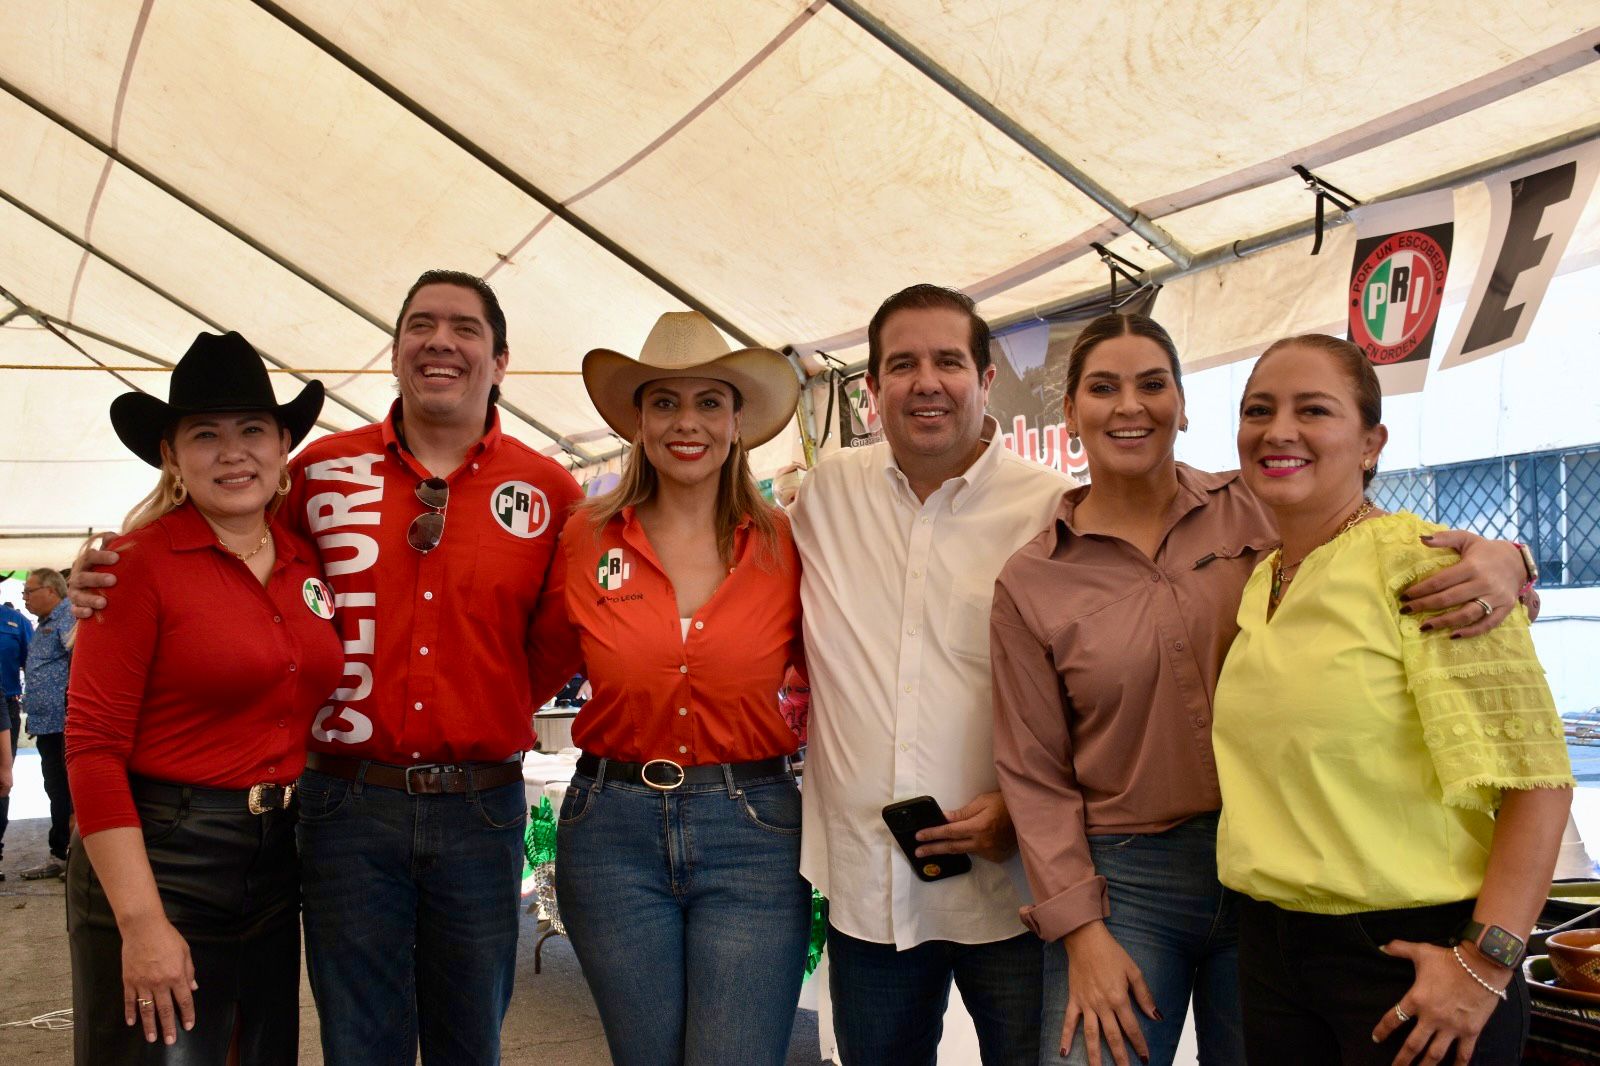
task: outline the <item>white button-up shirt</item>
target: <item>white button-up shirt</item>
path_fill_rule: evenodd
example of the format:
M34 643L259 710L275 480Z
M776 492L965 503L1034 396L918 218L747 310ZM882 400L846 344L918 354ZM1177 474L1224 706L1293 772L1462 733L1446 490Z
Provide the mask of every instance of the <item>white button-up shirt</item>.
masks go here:
M884 805L927 793L950 811L999 788L993 761L989 623L994 583L1010 554L1046 527L1070 481L1062 474L1021 458L1000 445L995 421L987 417L984 435L992 441L969 469L919 502L886 443L844 451L821 461L802 484L793 513L795 540L803 561L802 594L808 670L812 693L808 756L803 787L802 874L829 899L830 922L847 935L904 949L931 939L986 944L1024 933L1017 909L1030 900L1017 856L1000 865L973 856L973 872L927 884L918 879L881 818Z

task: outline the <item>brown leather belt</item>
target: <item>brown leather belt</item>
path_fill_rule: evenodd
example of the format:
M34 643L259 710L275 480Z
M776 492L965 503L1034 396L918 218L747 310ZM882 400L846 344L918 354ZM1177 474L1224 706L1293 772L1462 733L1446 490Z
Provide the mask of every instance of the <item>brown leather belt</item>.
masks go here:
M307 756L307 767L330 776L403 791L413 795L459 794L495 788L523 779L520 759L498 763L420 764L405 767L310 751Z

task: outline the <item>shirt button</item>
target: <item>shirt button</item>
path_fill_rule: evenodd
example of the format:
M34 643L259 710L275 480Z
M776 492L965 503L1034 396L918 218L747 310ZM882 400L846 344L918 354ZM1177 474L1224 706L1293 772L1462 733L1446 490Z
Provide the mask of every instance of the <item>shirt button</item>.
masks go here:
M1150 575L1150 582L1156 583L1160 581L1160 573L1154 573Z
M421 701L414 702L414 710L418 711L422 710L424 705Z
M908 635L913 637L917 636L919 631L917 627L910 627L908 630Z
M909 745L905 743L901 743L898 748L903 752L909 751Z
M914 570L910 572L912 578L920 578L920 570Z
M292 663L291 663L288 668L290 672L297 672L297 665Z
M1204 716L1195 716L1193 720L1196 726L1203 726L1206 724L1206 720Z
M698 620L694 622L694 628L697 630L703 630L704 626L704 622Z
M925 525L930 523L931 519L928 517L923 517L920 522Z
M274 616L274 623L282 623L282 617L280 616Z
M680 674L688 674L688 665L684 664L679 666Z
M474 462L471 468L473 471L477 471L479 468L479 463Z
M285 720L280 719L278 722L278 726L281 728L285 728L286 724Z
M913 691L913 685L908 684L904 687L904 691L908 694Z
M423 598L426 600L431 600L433 597L433 593L430 591L425 591L423 594Z
M1175 650L1182 651L1184 648L1184 643L1181 641L1176 641L1174 645Z
M411 757L414 759L420 759L420 751L414 751Z
M682 707L678 709L678 714L681 716L686 716L688 712L687 708Z
M268 775L274 774L276 771L276 766L269 766L266 771Z
M677 751L681 754L687 753L687 746L680 745Z
M419 654L425 656L429 654L429 650L427 646L421 646L419 649Z

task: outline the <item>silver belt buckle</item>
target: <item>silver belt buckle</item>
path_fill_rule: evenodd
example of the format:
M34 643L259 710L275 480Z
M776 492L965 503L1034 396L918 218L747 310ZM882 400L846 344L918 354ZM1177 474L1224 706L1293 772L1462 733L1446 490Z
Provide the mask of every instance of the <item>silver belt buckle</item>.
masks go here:
M672 791L681 786L686 778L686 774L682 766L669 759L653 759L646 762L641 769L641 780L649 787L657 791L664 792ZM677 774L677 779L669 784L659 784L649 778L649 768L657 764L662 764L672 768Z
M277 807L271 807L264 805L263 800L267 789L280 787L274 784L265 782L253 785L249 790L247 802L248 812L254 815L261 815L273 810L287 810L293 795L295 787L292 783L281 787L282 795L281 802Z

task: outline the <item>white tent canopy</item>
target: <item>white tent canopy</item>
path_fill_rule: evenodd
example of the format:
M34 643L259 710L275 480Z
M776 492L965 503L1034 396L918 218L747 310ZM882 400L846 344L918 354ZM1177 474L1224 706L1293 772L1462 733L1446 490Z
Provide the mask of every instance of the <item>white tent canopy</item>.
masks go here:
M581 465L615 452L574 371L591 346L635 349L661 311L699 306L736 340L861 357L865 323L882 297L913 281L936 280L972 291L987 316L1003 320L1098 289L1107 279L1092 242L1169 276L1302 231L1314 205L1295 163L1367 202L1462 176L1489 162L1600 135L1600 9L1590 0L1305 4L1244 0L1067 4L1034 0L491 0L60 0L6 4L0 86L0 363L8 367L152 367L175 361L199 330L238 329L275 363L328 383L325 429L347 428L381 416L392 398L387 335L405 289L424 268L447 266L489 276L508 312L513 371L504 391L506 429ZM64 550L36 534L109 528L148 487L151 472L120 447L104 418L109 399L131 386L165 396L165 373L4 369L7 417L0 421L0 567ZM1186 359L1214 362L1275 329L1326 325L1322 309L1207 308L1202 294L1180 300ZM1594 204L1566 254L1576 264L1600 255ZM1349 264L1345 245L1309 262L1323 272ZM279 374L283 398L300 384Z

